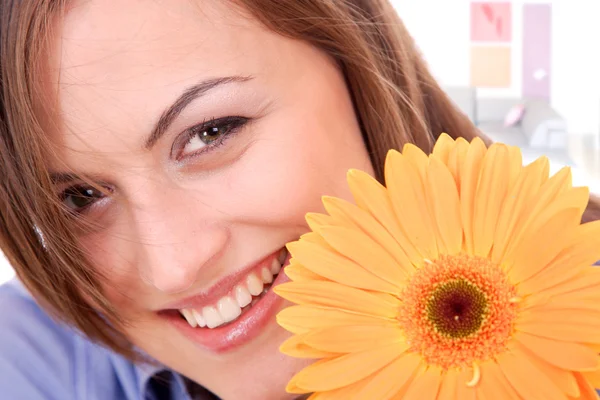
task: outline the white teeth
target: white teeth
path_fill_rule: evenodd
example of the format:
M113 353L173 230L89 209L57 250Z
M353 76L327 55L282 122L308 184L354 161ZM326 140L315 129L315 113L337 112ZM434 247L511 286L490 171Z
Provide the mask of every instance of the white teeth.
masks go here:
M242 285L238 285L235 289L235 298L238 305L242 308L246 306L251 303L252 299L252 297L250 293L246 287Z
M197 326L197 322L195 317L194 316L192 311L188 309L181 309L180 312L185 318L189 324L190 326L195 327Z
M263 282L253 273L251 273L247 278L247 286L249 290L250 294L254 295L252 296L257 296L261 294L263 289Z
M263 267L261 271L261 276L263 283L268 284L269 284L273 282L273 275L267 267Z
M270 271L272 275L276 275L280 272L281 268L281 263L278 259L274 259L270 267Z
M286 248L285 248L281 250L278 256L279 265L281 266L284 262L287 257L288 253Z
M242 313L245 307L251 306L260 300L259 296L267 292L270 284L274 281L274 276L280 273L283 264L288 256L288 251L284 248L279 253L277 257L272 260L271 264L265 266L259 271L248 274L246 281L239 284L226 296L218 300L216 304L204 307L201 311L197 311L191 308L179 310L181 314L187 321L191 327L210 328L215 328L226 323L236 320Z
M206 321L202 315L198 312L196 310L192 310L193 314L193 315L195 318L199 327L205 327L206 325Z
M217 305L217 308L224 322L229 322L234 320L241 315L242 310L235 300L229 296L227 296L221 299L220 299Z
M214 328L224 323L224 322L220 314L215 307L209 306L203 308L202 313L205 320L208 328Z

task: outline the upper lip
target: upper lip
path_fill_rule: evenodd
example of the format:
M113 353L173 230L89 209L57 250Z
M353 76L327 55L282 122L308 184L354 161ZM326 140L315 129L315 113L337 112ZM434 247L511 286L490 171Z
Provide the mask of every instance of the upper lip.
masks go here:
M189 297L167 304L163 309L164 311L169 310L176 310L189 308L200 309L205 306L212 304L232 290L242 279L261 264L268 266L274 257L278 257L279 253L282 249L278 250L259 260L250 264L236 272L222 278L209 288Z

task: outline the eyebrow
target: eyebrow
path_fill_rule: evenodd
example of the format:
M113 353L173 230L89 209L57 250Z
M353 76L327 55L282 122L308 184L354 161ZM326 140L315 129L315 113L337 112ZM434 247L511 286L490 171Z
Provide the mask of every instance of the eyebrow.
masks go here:
M151 133L146 140L144 146L145 150L150 150L163 135L172 123L183 110L193 101L203 96L212 90L220 86L235 82L245 82L254 78L250 76L230 76L228 77L215 78L203 81L186 89L174 103L164 111L155 125Z

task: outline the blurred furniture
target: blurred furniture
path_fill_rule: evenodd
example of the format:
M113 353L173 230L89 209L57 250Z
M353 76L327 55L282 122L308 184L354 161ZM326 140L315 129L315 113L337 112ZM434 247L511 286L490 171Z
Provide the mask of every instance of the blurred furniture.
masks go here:
M494 141L518 146L525 150L530 149L566 156L567 150L567 123L545 100L512 98L500 98L478 97L476 88L470 87L446 87L445 91L454 102L478 127L484 134ZM522 119L517 123L511 126L505 126L505 119L511 108L523 104L525 109Z

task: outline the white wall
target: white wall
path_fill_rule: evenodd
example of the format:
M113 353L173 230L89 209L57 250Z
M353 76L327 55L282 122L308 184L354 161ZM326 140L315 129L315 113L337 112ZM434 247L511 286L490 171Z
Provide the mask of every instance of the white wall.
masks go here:
M11 279L14 275L14 273L3 254L0 251L0 284L1 284Z
M522 45L523 3L552 3L553 10L551 91L553 105L568 121L571 133L597 133L600 129L600 53L598 49L600 38L600 23L596 20L600 14L600 0L512 0L513 7L512 18L513 34L512 49L512 84L510 88L479 90L480 95L497 97L502 96L512 97L521 95L522 75ZM470 0L392 0L405 24L421 49L434 75L444 85L470 85Z

